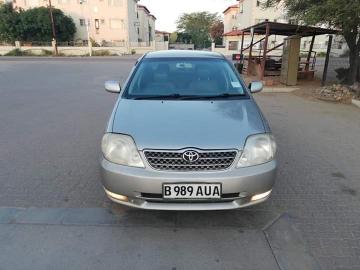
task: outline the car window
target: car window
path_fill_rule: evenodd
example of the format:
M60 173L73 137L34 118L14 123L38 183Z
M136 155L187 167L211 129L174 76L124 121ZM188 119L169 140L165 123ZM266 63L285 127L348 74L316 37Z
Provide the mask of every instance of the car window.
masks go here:
M162 96L167 95L194 96L207 96L227 94L228 95L243 95L245 92L242 84L229 63L223 59L146 59L141 62L126 91L125 97L131 98L135 98L139 96Z

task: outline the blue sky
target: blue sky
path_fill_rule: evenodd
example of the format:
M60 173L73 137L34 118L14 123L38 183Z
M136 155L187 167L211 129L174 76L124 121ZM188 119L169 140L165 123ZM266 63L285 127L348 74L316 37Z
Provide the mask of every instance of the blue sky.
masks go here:
M220 14L230 5L237 3L237 0L140 0L139 4L146 5L151 12L157 17L156 25L156 29L159 30L172 32L177 29L175 23L178 17L183 13L202 11L217 12Z

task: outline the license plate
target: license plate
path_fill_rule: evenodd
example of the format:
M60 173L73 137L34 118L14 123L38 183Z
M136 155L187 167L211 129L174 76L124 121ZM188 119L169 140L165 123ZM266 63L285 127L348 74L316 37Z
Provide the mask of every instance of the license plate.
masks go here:
M219 183L212 184L202 183L197 184L193 183L176 183L172 184L163 184L163 198L166 199L221 199L221 184Z

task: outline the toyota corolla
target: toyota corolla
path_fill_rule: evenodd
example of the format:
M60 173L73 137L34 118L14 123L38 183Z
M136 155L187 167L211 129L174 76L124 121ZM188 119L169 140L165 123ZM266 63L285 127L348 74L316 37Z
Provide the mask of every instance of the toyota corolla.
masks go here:
M275 158L276 143L266 120L251 95L262 90L262 83L255 81L247 87L232 64L221 54L206 52L184 51L150 52L137 61L127 80L122 86L116 81L107 81L104 86L107 91L120 94L102 140L102 154L101 161L102 183L107 196L114 202L142 209L171 210L217 210L241 208L264 202L271 194L275 178L277 165Z

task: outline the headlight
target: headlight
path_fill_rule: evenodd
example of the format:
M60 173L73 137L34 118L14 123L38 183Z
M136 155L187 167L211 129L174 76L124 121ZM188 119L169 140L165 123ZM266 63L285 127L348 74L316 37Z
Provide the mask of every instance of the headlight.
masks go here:
M257 165L265 163L270 161L274 158L276 151L276 143L273 136L270 134L259 134L253 135L248 137L246 141L245 146L239 161L236 167L245 167Z
M130 136L118 134L107 133L103 136L102 141L102 151L105 158L109 161L118 164L135 167L144 167L144 164L140 156L136 146L133 140Z

